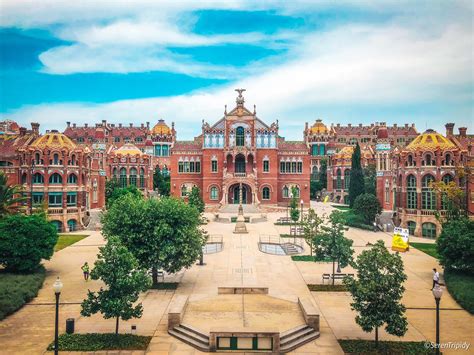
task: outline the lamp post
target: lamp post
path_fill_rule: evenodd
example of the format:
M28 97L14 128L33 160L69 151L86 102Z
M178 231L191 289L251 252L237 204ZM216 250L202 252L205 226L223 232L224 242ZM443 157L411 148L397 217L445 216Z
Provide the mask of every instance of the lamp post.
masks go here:
M300 218L302 223L303 219L303 208L304 202L302 198L300 201L301 212L300 213L301 217Z
M432 292L435 299L436 305L436 354L439 355L440 353L439 349L440 345L440 341L439 320L439 306L443 291L441 287L440 287L438 283L433 289Z
M53 289L55 294L56 303L55 314L55 331L54 350L54 354L57 355L58 353L58 332L59 312L59 301L60 295L63 285L59 277L57 277L57 278L53 285Z
M35 165L35 161L33 159L31 167L30 180L30 215L32 214L33 208L33 177Z

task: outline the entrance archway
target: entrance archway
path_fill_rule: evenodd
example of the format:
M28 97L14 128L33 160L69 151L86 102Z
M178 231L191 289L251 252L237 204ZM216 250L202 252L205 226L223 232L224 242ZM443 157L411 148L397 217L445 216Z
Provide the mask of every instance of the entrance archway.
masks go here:
M229 187L228 199L228 203L231 204L239 204L240 194L240 184L234 184ZM242 204L251 204L252 202L252 191L250 187L251 186L245 185L247 184L242 184Z

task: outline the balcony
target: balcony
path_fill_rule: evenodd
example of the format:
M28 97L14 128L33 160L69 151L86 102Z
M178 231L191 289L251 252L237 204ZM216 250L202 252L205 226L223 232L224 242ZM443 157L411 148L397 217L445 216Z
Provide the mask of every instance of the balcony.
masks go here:
M63 208L48 208L48 214L52 215L56 215L64 213L63 212Z
M234 177L239 178L245 178L247 176L246 172L234 172Z

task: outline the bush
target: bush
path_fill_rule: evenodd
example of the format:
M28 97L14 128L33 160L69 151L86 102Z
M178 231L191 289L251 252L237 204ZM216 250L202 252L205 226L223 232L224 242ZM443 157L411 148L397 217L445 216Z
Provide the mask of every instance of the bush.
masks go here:
M447 288L449 292L456 301L466 310L470 313L474 315L474 275L469 273L451 270L445 270L444 276Z
M45 271L43 267L41 267L33 273L29 274L19 274L9 273L4 270L0 270L0 320L13 313L35 297L36 297L45 279Z
M466 217L461 219L457 219L443 224L443 229L437 241L437 247L440 258L440 263L448 269L452 268L453 269L474 273L474 221L470 220Z
M53 254L58 237L57 231L53 224L47 221L45 214L40 214L26 215L19 214L7 216L0 220L0 265L3 265L7 271L20 272L27 272L36 270L40 264L42 259L49 259Z
M179 284L178 282L159 282L158 284L154 285L152 285L151 289L162 290L175 290L178 288Z
M347 292L348 290L346 286L342 284L335 284L337 285L327 284L323 285L319 284L309 284L307 285L309 290L315 292Z
M293 261L313 262L332 262L332 259L330 258L322 258L318 256L304 255L293 255L291 257Z
M343 213L345 221L345 225L366 230L373 230L373 226L365 223L364 217L360 215L353 212L353 210L349 210L344 212Z
M345 353L354 354L411 354L415 355L420 354L435 354L435 349L427 349L426 342L412 342L390 341L379 341L379 346L375 349L375 342L368 340L341 340L337 340Z
M365 224L372 224L375 220L376 215L380 214L381 210L381 206L379 201L375 195L369 193L365 193L358 196L355 200L353 207L353 211L357 214L362 216Z
M150 336L141 336L129 334L121 334L105 333L101 334L97 333L89 333L85 334L60 334L58 341L58 345L59 351L90 351L113 350L146 350L152 337ZM46 349L50 351L54 349L54 341Z

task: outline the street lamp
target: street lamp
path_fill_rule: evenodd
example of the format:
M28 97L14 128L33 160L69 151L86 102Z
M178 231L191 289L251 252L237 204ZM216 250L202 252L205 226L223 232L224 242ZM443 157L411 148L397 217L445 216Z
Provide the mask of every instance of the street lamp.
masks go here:
M303 206L304 202L302 198L300 201L301 211L300 215L301 213L301 221L303 221Z
M439 317L439 306L443 291L439 284L436 284L436 285L432 290L433 295L435 299L436 305L436 354L438 355L440 354L439 349L440 344Z
M33 208L33 178L35 165L35 161L33 160L31 165L30 182L30 215L32 214Z
M55 316L55 331L54 350L54 354L57 355L58 353L58 331L59 311L59 301L60 295L63 285L63 284L58 276L57 278L53 285L53 289L55 294L56 301Z

